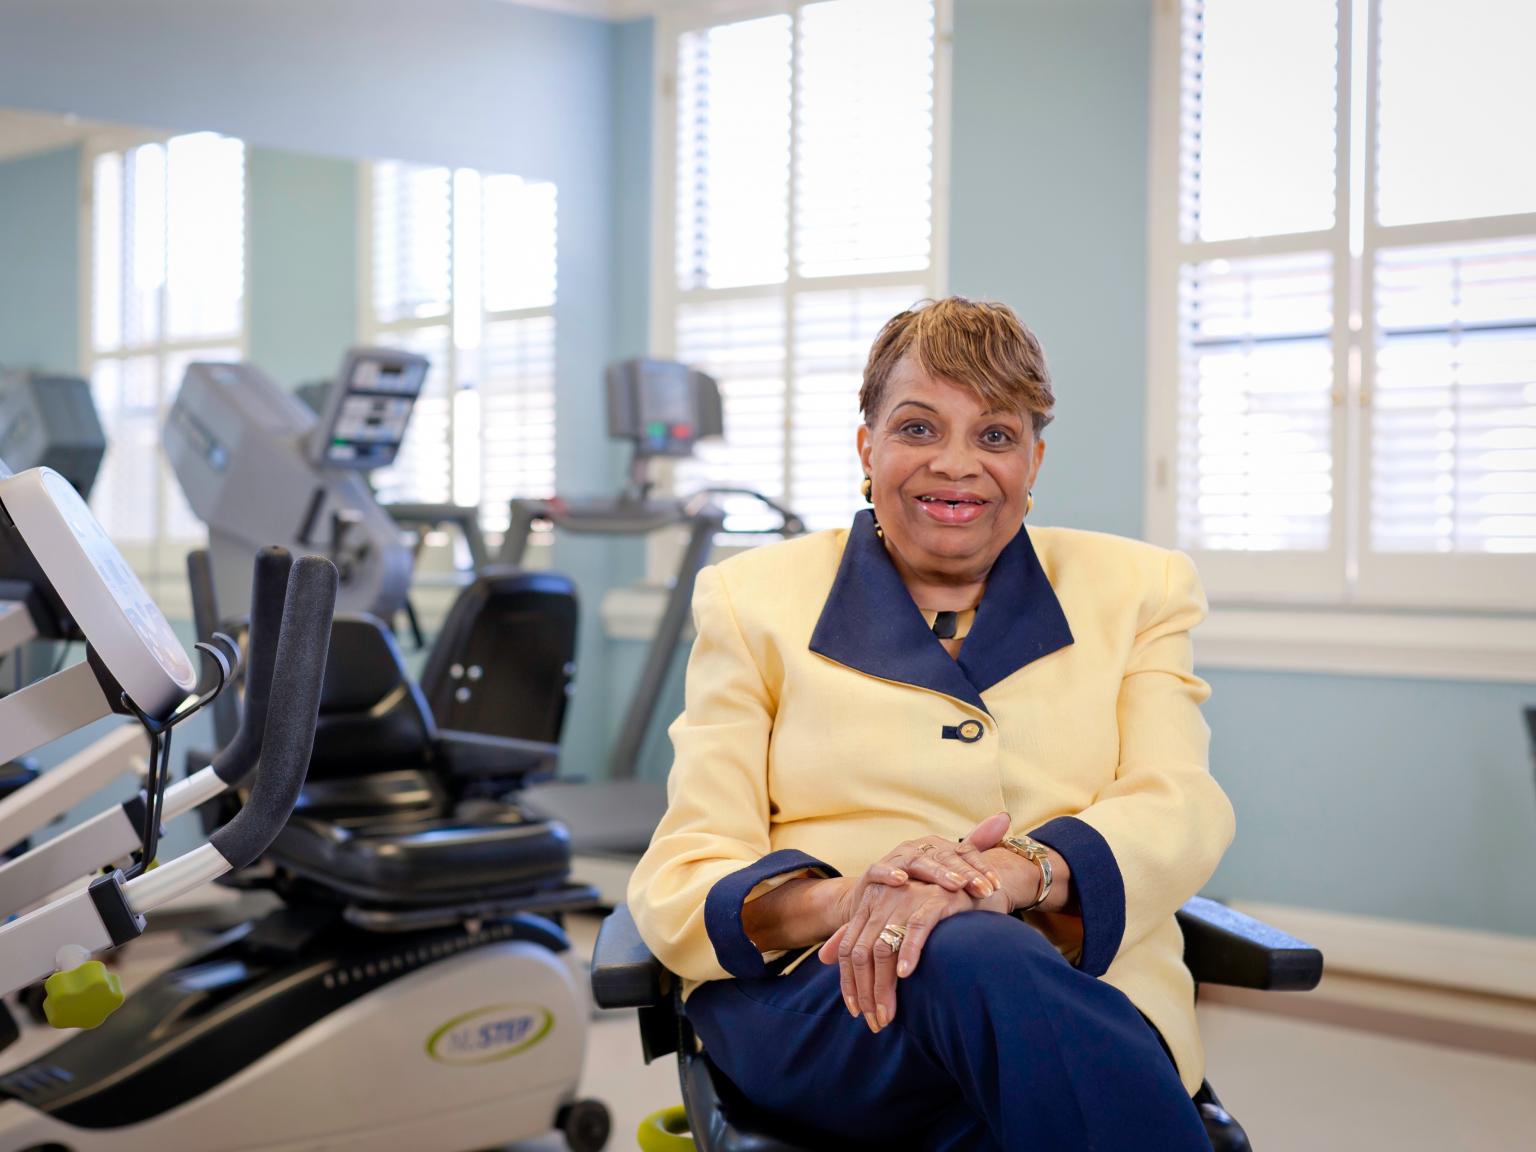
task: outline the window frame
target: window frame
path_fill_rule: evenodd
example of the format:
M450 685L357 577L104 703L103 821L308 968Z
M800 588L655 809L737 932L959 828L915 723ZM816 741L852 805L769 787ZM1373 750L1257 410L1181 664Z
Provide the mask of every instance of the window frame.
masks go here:
M147 144L166 144L174 137L189 133L116 128L93 133L81 141L78 178L77 331L79 374L90 383L100 360L153 355L157 362L157 404L159 425L162 429L172 403L165 393L164 360L168 355L207 348L215 341L162 339L104 355L95 348L95 234L96 160L103 154L128 151ZM169 616L190 616L191 604L185 565L188 552L207 546L205 541L180 540L165 535L170 486L176 483L167 461L157 452L163 482L156 486L156 537L148 542L116 542L120 552ZM251 307L250 225L251 221L250 143L239 137L244 152L242 200L243 224L242 299L239 331L232 343L242 360L249 358ZM162 286L160 313L162 332L167 311ZM110 450L115 431L102 420Z
M683 33L767 16L790 14L819 0L702 0L666 10L657 19L653 45L652 170L649 343L653 356L675 356L678 306L692 302L782 298L785 304L784 346L787 375L794 364L795 300L801 293L920 284L929 296L942 295L948 283L953 17L955 0L934 0L933 129L929 267L923 270L812 277L799 276L794 258L796 85L791 81L791 137L786 218L788 269L782 283L721 288L680 289L676 274L677 80L678 42ZM725 537L716 542L715 558L742 551L774 537ZM660 541L651 547L649 570L653 575L667 570L675 549ZM786 488L791 480L793 405L786 401L784 447ZM673 470L665 465L657 474L658 487L670 491Z
M1340 269L1352 263L1351 228L1364 238L1357 275L1334 275L1334 507L1329 548L1316 554L1192 550L1214 607L1200 663L1211 666L1536 681L1536 577L1536 556L1371 553L1369 540L1371 423L1375 365L1374 260L1379 249L1536 234L1536 213L1386 226L1376 221L1376 151L1379 0L1339 0L1334 227L1328 231L1186 244L1180 234L1183 2L1171 0L1155 7L1151 41L1144 523L1148 540L1176 547L1178 428L1180 396L1179 279L1181 265L1195 260L1327 251ZM1352 75L1353 40L1366 37L1366 76ZM1401 644L1381 639L1393 631L1407 638ZM1351 218L1358 205L1364 220Z

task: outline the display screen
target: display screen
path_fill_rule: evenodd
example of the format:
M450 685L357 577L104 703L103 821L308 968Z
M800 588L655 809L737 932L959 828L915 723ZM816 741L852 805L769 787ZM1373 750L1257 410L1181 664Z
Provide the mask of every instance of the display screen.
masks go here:
M425 377L425 365L419 362L397 362L363 355L355 358L341 385L345 389L334 410L334 417L324 448L324 464L364 470L391 463L403 442L414 404Z
M194 681L195 674L189 658L168 622L76 491L62 476L49 470L43 473L43 481L48 493L95 570L142 642L172 679L183 684Z
M348 384L350 391L371 391L413 396L419 391L420 381L404 364L383 362L364 358L357 361Z

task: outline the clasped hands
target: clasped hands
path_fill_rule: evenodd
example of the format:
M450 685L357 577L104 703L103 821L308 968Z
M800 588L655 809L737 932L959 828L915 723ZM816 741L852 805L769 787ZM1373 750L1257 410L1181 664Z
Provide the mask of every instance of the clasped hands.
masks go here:
M841 995L851 1016L862 1017L875 1033L889 1024L896 1012L896 981L916 970L927 938L939 922L961 912L976 910L1012 912L1012 903L999 875L982 853L997 846L1010 830L1009 814L1000 813L981 822L958 844L933 835L902 843L871 866L849 886L837 909L843 925L821 946L818 955L822 963L839 965Z

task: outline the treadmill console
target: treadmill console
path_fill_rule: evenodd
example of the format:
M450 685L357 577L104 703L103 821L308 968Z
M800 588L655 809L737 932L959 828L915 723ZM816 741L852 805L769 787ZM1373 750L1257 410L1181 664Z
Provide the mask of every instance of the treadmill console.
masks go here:
M654 456L691 457L698 439L722 435L721 404L717 385L712 378L681 363L647 359L634 359L611 364L606 371L609 437L635 441L637 459Z
M49 467L64 476L82 496L89 497L106 450L105 436L94 404L89 384L83 378L34 372L0 373L0 454L16 472L39 466Z
M395 349L357 348L348 351L308 446L311 460L319 466L364 472L391 464L400 449L415 401L420 394L429 365L424 357Z

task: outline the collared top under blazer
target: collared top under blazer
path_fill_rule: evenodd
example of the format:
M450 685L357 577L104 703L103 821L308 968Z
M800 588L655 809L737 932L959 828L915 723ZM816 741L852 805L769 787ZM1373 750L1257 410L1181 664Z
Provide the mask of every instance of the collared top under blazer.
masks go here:
M1063 917L1031 917L1077 966L1121 989L1162 1033L1192 1094L1202 1081L1204 1060L1175 911L1208 880L1233 836L1233 810L1208 770L1208 729L1198 709L1210 690L1193 672L1190 630L1207 611L1203 591L1187 556L1128 539L1055 527L1022 530L999 556L958 661L947 656L904 587L865 510L849 530L825 531L739 555L701 572L693 600L697 636L688 665L685 710L669 730L675 749L667 811L629 885L628 898L642 936L659 958L689 983L772 972L741 929L740 908L770 880L805 872L856 875L900 841L928 834L959 836L997 810L1067 859L1082 907L1081 927Z

